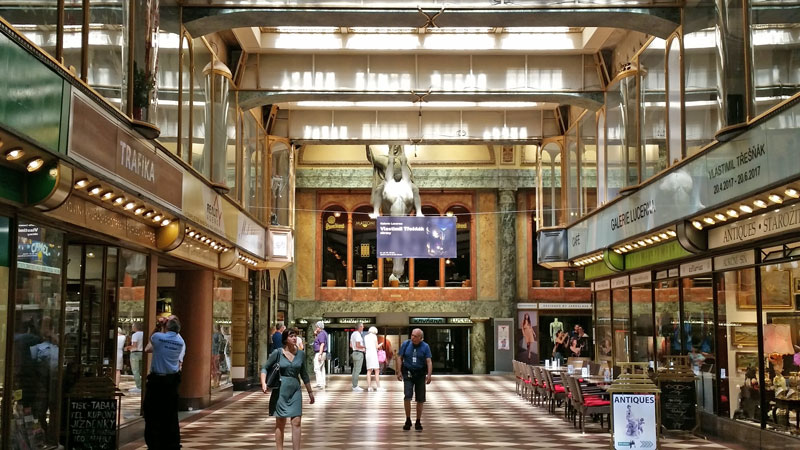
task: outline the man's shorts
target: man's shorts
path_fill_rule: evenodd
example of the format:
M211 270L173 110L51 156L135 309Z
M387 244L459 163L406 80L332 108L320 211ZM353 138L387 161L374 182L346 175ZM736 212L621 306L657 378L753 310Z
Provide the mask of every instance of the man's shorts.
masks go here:
M427 372L423 370L417 371L413 371L403 370L404 390L404 400L412 401L412 396L416 398L416 403L425 403L426 397L426 384L425 384Z

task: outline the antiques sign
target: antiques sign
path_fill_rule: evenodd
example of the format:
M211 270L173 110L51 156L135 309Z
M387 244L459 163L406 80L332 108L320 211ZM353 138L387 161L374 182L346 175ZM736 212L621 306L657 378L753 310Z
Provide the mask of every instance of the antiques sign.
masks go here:
M656 448L658 424L656 420L656 399L654 394L612 394L613 426L612 433L614 449L619 450L625 450L647 448Z

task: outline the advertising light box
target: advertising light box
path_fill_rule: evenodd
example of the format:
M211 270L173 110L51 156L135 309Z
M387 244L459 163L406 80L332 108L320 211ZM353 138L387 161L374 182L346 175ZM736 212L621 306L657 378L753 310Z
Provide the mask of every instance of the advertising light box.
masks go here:
M405 216L401 217L377 217L377 252L379 258L453 258L457 257L456 224L456 217L427 216L421 217Z

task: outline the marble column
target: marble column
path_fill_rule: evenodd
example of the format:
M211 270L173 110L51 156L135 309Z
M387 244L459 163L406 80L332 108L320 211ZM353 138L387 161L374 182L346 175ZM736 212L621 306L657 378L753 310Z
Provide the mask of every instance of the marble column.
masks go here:
M473 374L487 374L487 362L486 327L487 318L471 318L473 323L470 338L470 343L471 365Z
M214 274L211 270L176 271L176 298L173 304L173 313L177 315L181 322L181 334L186 344L186 349L179 392L180 396L179 405L181 410L206 408L210 403L210 377L213 312L213 301L212 297Z
M513 305L516 300L516 222L516 201L515 190L506 189L499 191L498 208L500 215L500 224L499 228L500 238L498 242L498 253L499 257L498 268L500 272L499 291L500 300L503 306L503 314L510 314L513 309Z

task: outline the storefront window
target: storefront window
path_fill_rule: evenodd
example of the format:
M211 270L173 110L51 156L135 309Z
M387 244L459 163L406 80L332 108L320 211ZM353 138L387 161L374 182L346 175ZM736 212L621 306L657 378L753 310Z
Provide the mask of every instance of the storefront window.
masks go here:
M656 327L657 336L656 349L659 365L663 367L667 356L680 355L682 346L682 341L680 329L678 280L664 280L656 283L655 291Z
M715 374L715 338L713 334L714 318L714 309L712 279L710 275L699 277L682 279L683 301L683 322L685 345L694 372L699 377L697 393L698 407L708 412L713 413Z
M665 50L666 42L659 38L654 38L647 48L639 57L640 84L641 88L640 101L641 123L641 144L642 180L647 180L667 167L668 161L666 139L666 110L664 101L666 97L665 78Z
M211 389L225 388L233 385L230 373L231 363L231 337L233 285L233 280L216 276L213 292L213 325L211 335L212 348L211 363Z
M247 211L259 220L263 220L264 215L262 205L261 179L263 175L263 150L265 146L264 133L252 112L248 111L242 114L242 148L243 158L242 165L243 175L242 202Z
M333 287L346 287L347 269L347 214L343 208L336 207L322 213L322 227L323 231L322 248L322 286Z
M580 135L579 144L580 166L580 200L581 216L585 215L597 208L597 167L596 123L594 114L585 114L581 120L579 127Z
M471 216L468 210L461 206L453 206L446 212L453 214L457 220L456 226L457 254L456 258L445 258L445 274L446 286L455 287L471 287L471 271L470 258L471 236Z
M9 218L0 216L0 324L4 325L8 323L9 278L11 262L10 257L11 242L10 241L11 221ZM6 343L6 333L0 333L0 392L5 392ZM2 424L3 414L2 396L0 396L0 424Z
M414 278L418 287L431 287L438 286L439 278L440 259L426 258L418 258L414 260ZM438 210L432 206L423 205L421 209L425 216L439 216L440 214Z
M121 377L119 388L126 394L122 398L122 422L140 416L142 387L146 372L143 360L143 350L146 345L145 338L145 296L147 276L147 255L122 248L120 252L119 267L120 278L119 285L119 299L118 328L123 331L122 336L116 339L124 339L123 349L124 357L122 362L118 361L118 367L122 367ZM119 358L119 347L117 347L117 355Z
M368 216L372 211L372 206L363 206L356 209L352 216L353 238L353 276L356 287L372 287L378 278L377 271L378 260L376 247L377 245L376 226L376 220Z
M653 365L655 359L653 338L654 340L654 335L652 293L651 285L636 286L632 287L631 291L632 307L631 340L632 346L631 357L631 361L638 362L649 362Z
M720 350L716 357L719 370L718 414L729 418L752 422L760 423L760 398L761 390L758 380L758 336L756 310L756 290L754 269L743 269L716 274L717 304L717 316L716 335L720 345Z
M58 445L60 405L62 394L59 383L58 344L61 332L61 301L63 254L63 233L46 227L28 223L20 223L18 228L16 291L16 306L12 325L14 330L13 367L11 385L14 392L10 433L11 447L37 449Z
M597 353L599 361L605 361L610 364L612 360L612 355L613 341L611 327L611 294L609 290L596 292L596 331Z
M270 224L275 225L290 226L289 219L291 215L292 179L291 181L291 161L290 148L286 142L270 140L270 205L271 211Z
M630 361L630 305L629 290L626 288L616 289L612 290L613 304L613 329L615 356L615 363Z

